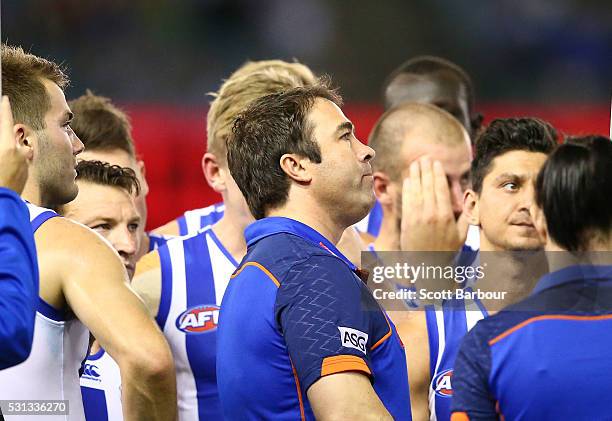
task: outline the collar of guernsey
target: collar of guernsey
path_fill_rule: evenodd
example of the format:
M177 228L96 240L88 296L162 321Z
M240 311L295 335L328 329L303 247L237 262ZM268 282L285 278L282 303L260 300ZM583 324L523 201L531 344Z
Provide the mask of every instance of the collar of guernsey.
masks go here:
M298 236L326 250L342 260L349 266L352 271L356 271L357 267L351 262L337 249L335 245L318 232L309 226L291 218L281 217L266 217L253 223L246 228L244 233L248 248L258 241L268 236L280 233L285 233Z
M612 280L612 265L573 265L548 274L542 277L533 290L532 295L536 294L544 290L552 288L569 283L582 280Z

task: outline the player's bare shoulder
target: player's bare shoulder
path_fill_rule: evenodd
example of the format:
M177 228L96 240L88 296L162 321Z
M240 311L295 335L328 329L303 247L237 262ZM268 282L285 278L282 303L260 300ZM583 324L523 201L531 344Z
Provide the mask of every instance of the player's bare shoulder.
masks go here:
M176 236L180 235L180 231L178 222L176 220L172 220L164 225L160 227L159 227L152 231L155 234L163 235Z
M159 252L155 250L142 257L137 263L135 275L132 281L132 287L145 303L147 308L153 317L157 316L161 294L161 262Z
M119 273L125 270L116 253L106 240L90 229L83 225L63 217L55 217L45 222L35 233L35 241L37 250L40 276L40 296L50 304L58 308L64 308L66 304L63 291L67 282L81 276L80 274L106 272L110 280L126 278L125 274Z

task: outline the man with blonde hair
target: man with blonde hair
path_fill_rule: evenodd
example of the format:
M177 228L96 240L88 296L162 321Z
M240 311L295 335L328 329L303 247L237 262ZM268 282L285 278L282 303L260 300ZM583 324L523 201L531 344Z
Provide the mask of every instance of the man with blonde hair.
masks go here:
M208 148L202 159L203 171L209 185L223 197L224 213L217 212L218 208L196 219L195 229L204 228L196 235L174 239L142 259L138 264L132 285L144 300L163 331L173 351L177 370L179 416L182 421L189 420L222 419L217 387L216 366L217 323L222 298L231 275L247 251L243 231L253 218L240 191L229 172L226 156L226 142L235 117L260 96L315 82L314 76L303 65L278 61L249 62L225 81L214 99L208 114ZM164 233L177 233L177 224L175 220L166 227L175 229ZM217 220L211 222L211 213Z
M214 97L207 115L207 153L213 154L216 158L218 163L225 163L226 148L225 144L233 123L234 118L254 100L269 93L285 90L292 87L313 85L317 78L308 67L297 62L290 63L280 60L264 60L260 61L247 62L233 73L221 86L218 92L210 94ZM165 235L184 235L193 234L204 228L210 227L222 217L224 210L224 203L217 203L207 207L188 211L178 218L154 230L155 233ZM202 161L202 167L206 176L206 156L205 154ZM207 183L216 191L218 191L207 176Z
M23 363L0 372L0 390L3 400L67 400L69 408L66 420L83 420L83 410L79 385L79 372L88 347L89 330L119 365L122 378L125 419L174 420L176 416L174 367L168 345L138 298L128 286L126 271L117 254L104 240L86 227L61 217L47 208L62 205L74 199L79 191L75 181L76 156L83 150L83 144L70 127L73 115L65 99L63 89L69 80L57 64L25 52L19 47L2 46L2 88L12 102L15 120L12 131L21 148L25 149L30 175L21 196L26 199L38 254L40 288L32 351Z

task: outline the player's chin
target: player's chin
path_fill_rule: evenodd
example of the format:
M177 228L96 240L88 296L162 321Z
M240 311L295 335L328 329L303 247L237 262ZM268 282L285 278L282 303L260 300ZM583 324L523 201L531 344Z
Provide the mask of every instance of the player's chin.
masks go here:
M510 245L509 249L513 251L537 251L543 249L544 245L540 238L536 235L534 236L523 236L514 238L510 241Z

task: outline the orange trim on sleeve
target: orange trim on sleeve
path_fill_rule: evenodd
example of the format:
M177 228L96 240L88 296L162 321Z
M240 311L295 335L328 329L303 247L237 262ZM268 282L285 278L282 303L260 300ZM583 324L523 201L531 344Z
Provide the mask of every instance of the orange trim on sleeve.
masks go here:
M612 319L612 315L591 316L562 315L548 315L538 316L528 319L517 325L509 329L492 339L487 343L491 346L513 333L522 328L532 323L543 320L564 320L587 321L601 320Z
M301 420L305 421L305 414L303 402L302 397L300 382L299 381L296 370L292 362L291 363L293 374L296 384L298 399L300 408L300 412Z
M256 262L247 262L231 276L232 279L242 272L247 266L252 266L256 267L266 274L275 284L278 287L280 287L280 283L274 275L267 269L262 265Z
M356 371L363 372L371 376L371 371L363 359L359 357L351 355L337 355L324 358L321 367L321 377L337 373L349 371Z
M389 330L386 334L373 345L370 349L372 351L382 344L385 341L391 336L393 332L387 315L383 309L383 314L387 323Z
M470 421L470 419L467 413L465 412L453 412L451 416L451 421Z

